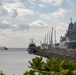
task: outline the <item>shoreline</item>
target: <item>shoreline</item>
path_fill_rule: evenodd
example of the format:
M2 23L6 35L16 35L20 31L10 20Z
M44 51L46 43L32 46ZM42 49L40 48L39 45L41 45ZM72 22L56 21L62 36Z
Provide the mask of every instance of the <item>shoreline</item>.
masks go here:
M62 59L62 60L65 59L69 61L73 61L76 62L76 49L53 49L43 50L37 49L37 52L33 53L36 55L42 56L48 58L52 57Z

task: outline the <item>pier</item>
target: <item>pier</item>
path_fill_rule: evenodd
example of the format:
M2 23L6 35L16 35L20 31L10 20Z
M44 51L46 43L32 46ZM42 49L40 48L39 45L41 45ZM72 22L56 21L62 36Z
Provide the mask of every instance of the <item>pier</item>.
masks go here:
M63 60L64 59L68 60L69 61L75 61L76 63L76 49L52 49L48 50L50 49L46 50L45 49L43 50L38 50L37 48L37 52L34 54L37 55L42 56L48 58L53 57L58 58Z

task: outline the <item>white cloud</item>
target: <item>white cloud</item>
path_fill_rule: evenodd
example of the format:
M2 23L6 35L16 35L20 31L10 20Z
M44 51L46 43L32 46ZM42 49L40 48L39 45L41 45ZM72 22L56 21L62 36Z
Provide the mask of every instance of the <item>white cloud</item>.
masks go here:
M0 15L1 15L5 16L3 15L7 16L14 17L28 15L33 15L34 13L34 11L29 9L26 9L23 4L24 3L19 2L15 2L13 3L3 3L3 6L2 4L0 11L1 9Z
M57 6L62 5L60 4L64 1L62 0L41 0L41 1L46 3L50 3L55 6Z
M24 3L24 1L27 2L33 2L37 0L22 0Z
M59 7L58 11L57 11L51 14L53 15L50 16L57 17L64 16L66 13L66 9L60 8Z
M30 26L27 24L21 24L17 25L13 25L12 28L13 31L20 31L29 30Z
M47 7L45 5L41 4L37 5L42 8Z
M63 31L63 32L67 30L68 26L68 24L66 23L58 23L56 27L57 30L59 31Z
M31 23L26 24L24 23L17 24L13 24L10 22L6 20L2 20L2 22L0 24L0 30L3 31L4 29L4 31L8 29L8 30L12 30L13 32L16 31L24 31L29 30L33 28L37 28L35 29L40 28L45 28L49 26L41 20L38 20Z
M15 24L11 25L11 30L14 31L24 31L29 30L35 28L35 29L42 28L47 28L49 26L41 20L38 20L31 23L25 24L24 23L22 24Z
M18 8L17 11L19 16L29 15L33 15L34 13L34 11L29 9L22 9Z
M60 41L60 36L65 36L66 32L68 28L68 24L66 23L59 22L61 23L57 23L56 26L56 32L57 40Z
M45 28L49 26L41 20L36 20L38 21L35 21L29 24L31 28L32 27L39 28Z
M5 20L2 20L0 23L10 24L9 23L9 22Z
M26 44L26 48L28 44L24 43L26 42L25 40L27 36L23 34L27 33L23 31L18 31L14 32L16 31L13 32L12 30L7 30L9 29L5 30L4 30L0 32L0 37L1 35L0 40L1 38L0 42L0 46L1 45L8 47L25 47ZM25 36L26 36L26 37L25 38ZM29 42L27 42L27 43L28 43Z
M8 15L7 9L6 11L1 5L0 10L0 16L4 16Z
M0 25L0 30L10 29L11 27L10 22L6 20L1 20Z
M50 2L51 4L52 0L41 0L42 2L49 3Z
M68 7L70 5L72 7L74 7L73 0L67 0Z
M66 13L67 10L62 8L59 8L58 10L52 13L46 14L41 14L41 18L46 19L50 19L48 20L54 19L61 18L59 17L64 17Z
M54 2L53 0L53 5L56 6L62 5L60 4L64 1L62 0L55 0Z
M62 4L61 3L64 1L62 0L22 0L22 2L34 2L38 1L36 2L41 1L39 2L49 3L54 6L58 6ZM41 5L40 4L40 6L41 6Z
M2 30L3 29L7 29L11 28L9 24L1 23L0 24L0 29Z
M1 41L0 39L0 44L7 47L28 47L30 40L28 40L32 38L32 36L35 40L33 41L37 44L36 45L40 44L40 39L41 41L45 33L44 31L46 30L42 29L44 30L40 29L34 29L36 28L32 29L28 31L29 30L19 31L13 31L10 29L2 30L0 33L0 37Z

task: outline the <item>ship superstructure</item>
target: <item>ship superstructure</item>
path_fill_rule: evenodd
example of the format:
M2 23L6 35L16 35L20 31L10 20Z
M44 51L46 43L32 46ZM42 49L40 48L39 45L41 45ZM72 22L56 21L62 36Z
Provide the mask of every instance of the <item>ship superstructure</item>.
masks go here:
M71 22L68 27L68 29L64 37L61 36L60 41L60 48L71 48L75 49L76 47L76 22L74 23L73 24L72 19L71 17Z

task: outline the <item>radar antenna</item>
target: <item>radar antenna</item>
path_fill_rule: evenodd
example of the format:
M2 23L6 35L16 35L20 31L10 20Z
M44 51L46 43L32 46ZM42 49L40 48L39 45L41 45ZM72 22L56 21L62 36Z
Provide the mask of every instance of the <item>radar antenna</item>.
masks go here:
M71 19L71 24L72 22L72 17Z
M31 40L32 45L34 42L32 42L36 39L31 38L33 39L28 39Z

